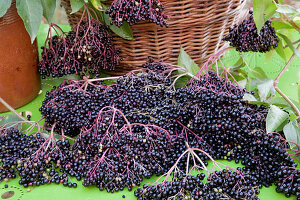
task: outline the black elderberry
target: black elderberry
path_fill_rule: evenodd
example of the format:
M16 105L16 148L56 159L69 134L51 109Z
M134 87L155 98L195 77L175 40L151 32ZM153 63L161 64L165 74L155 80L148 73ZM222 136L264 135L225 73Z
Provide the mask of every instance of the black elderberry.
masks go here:
M119 27L123 25L125 21L126 22L130 24L130 25L135 24L139 21L144 20L149 20L154 23L161 26L165 26L168 27L168 25L166 21L168 17L163 13L164 7L159 0L146 0L136 1L124 0L120 0L118 1L114 1L106 11L107 14L109 14L111 20L111 24L115 24Z
M236 25L235 25L229 29L229 34L225 37L222 39L230 42L230 46L236 47L237 52L238 51L245 52L251 51L256 52L265 52L269 51L273 48L277 47L279 41L274 28L271 26L271 22L270 20L266 21L259 33L258 32L253 18L253 14L251 10L249 13L250 15L248 19L243 20L240 24Z
M99 21L92 18L88 14L88 20L83 20L72 30L66 34L58 26L53 24L50 26L49 34L54 29L61 35L56 35L52 37L48 34L46 41L45 47L42 48L42 59L38 65L40 75L41 73L42 78L46 78L46 76L59 77L70 74L80 74L81 76L89 74L99 74L101 70L113 70L119 63L119 51L113 44L108 27L100 23Z

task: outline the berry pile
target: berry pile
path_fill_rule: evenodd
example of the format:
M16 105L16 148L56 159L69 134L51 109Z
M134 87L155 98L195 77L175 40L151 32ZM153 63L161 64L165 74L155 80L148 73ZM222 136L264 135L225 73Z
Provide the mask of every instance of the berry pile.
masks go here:
M171 85L171 80L164 78L164 74L160 76L157 72L149 70L149 73L145 73L140 75L133 74L121 76L117 81L117 83L108 86L98 81L88 85L85 81L80 81L68 80L61 84L58 88L54 87L52 91L46 93L46 97L40 110L45 117L45 121L50 127L55 123L57 132L72 136L78 135L82 127L91 128L98 113L104 106L113 106L118 109L120 109L129 120L131 122L138 122L144 124L151 123L154 117L148 116L147 112L150 112L157 107L161 110L164 105L169 106L165 103L161 102L166 98L164 94L171 93L166 89ZM156 125L163 125L162 122L157 122ZM158 68L164 66L158 65ZM165 111L163 112L167 114L169 112Z
M183 200L188 199L192 199L196 200L201 199L249 199L253 200L258 199L257 194L259 194L259 190L256 186L257 179L251 175L245 174L241 174L237 172L233 172L225 169L221 171L216 171L212 174L210 174L206 183L202 181L205 177L204 173L199 174L196 176L180 174L174 175L171 182L166 182L160 183L156 185L144 185L143 188L140 188L135 191L135 195L138 200L143 200L174 199Z
M182 127L177 121L188 127L193 131L222 130L231 129L238 130L240 126L244 128L250 117L254 123L250 123L251 128L264 128L265 111L263 105L259 108L247 104L242 98L245 91L239 89L233 85L227 84L225 80L218 78L216 74L210 71L209 76L202 76L200 81L196 80L186 88L174 89L172 86L172 81L169 75L167 67L160 63L153 62L149 62L144 65L145 69L143 73L136 74L130 73L119 78L116 83L108 86L99 82L88 84L84 81L80 81L68 80L61 84L58 88L54 87L52 91L48 92L40 110L45 118L45 122L51 127L55 123L57 123L56 128L59 133L63 132L67 135L73 136L78 135L82 127L90 128L93 124L99 110L106 106L112 106L121 110L129 121L145 124L151 123L168 130L172 134L181 131ZM233 119L240 116L241 118L238 122Z
M148 20L148 19L152 22L163 27L164 26L168 27L168 25L166 21L168 17L163 13L164 7L159 0L143 0L139 1L131 0L115 0L106 11L106 13L110 15L111 20L111 24L114 24L118 26L118 27L122 26L124 21L128 22L130 25L135 24L139 21L144 20Z
M250 17L247 19L243 20L241 24L237 25L237 24L232 27L229 30L229 34L222 40L228 41L230 42L230 46L236 47L236 50L242 52L246 52L250 51L255 52L265 52L269 51L273 48L277 47L279 41L274 29L271 25L271 21L270 20L266 21L259 33L257 29L253 18L253 14L251 10L250 13Z
M103 25L97 20L88 17L88 20L81 20L73 30L66 34L56 25L51 24L44 48L42 46L42 59L38 66L39 66L39 72L44 79L47 76L60 77L69 74L75 74L73 73L84 75L88 73L98 74L100 69L109 70L113 70L119 63L119 50L114 45L107 26ZM51 34L52 29L56 31L57 35L53 36Z
M41 109L47 128L62 135L78 136L72 146L65 139L57 140L52 136L45 138L40 134L24 137L25 144L16 140L13 144L14 151L26 153L12 153L15 158L3 161L6 165L0 165L2 178L14 178L15 172L12 163L16 162L18 174L22 177L20 183L25 186L52 183L61 183L69 187L73 187L66 177L70 176L83 181L84 186L95 186L102 190L113 192L140 186L141 181L154 175L171 175L174 169L184 172L190 166L194 169L206 169L207 161L216 159L233 160L237 163L241 162L245 167L236 170L229 168L225 171L215 171L208 178L208 184L201 183L203 174L195 177L188 173L175 175L171 181L165 180L163 184L148 185L134 192L139 199L165 199L175 195L176 199L202 199L208 197L212 199L226 198L233 199L257 199L258 188L276 183L278 187L277 192L285 192L287 196L294 194L299 197L296 164L287 151L287 141L278 133L264 133L267 108L262 106L249 105L242 96L249 91L240 89L225 78L220 78L217 73L210 71L206 74L197 76L188 82L186 87L175 89L173 79L175 69L165 64L149 60L138 73L133 72L118 78L115 84L107 85L103 83L103 79L87 80L66 80L58 87L47 93ZM9 145L14 138L4 133L0 139L2 146ZM10 158L10 154L2 153L0 158Z

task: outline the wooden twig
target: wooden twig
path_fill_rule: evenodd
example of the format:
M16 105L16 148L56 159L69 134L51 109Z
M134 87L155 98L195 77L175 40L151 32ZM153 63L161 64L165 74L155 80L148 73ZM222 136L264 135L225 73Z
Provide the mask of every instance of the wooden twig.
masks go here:
M288 102L295 111L298 118L300 116L300 112L296 105L278 88L279 79L280 79L290 65L293 60L295 56L295 54L293 54L285 66L281 71L277 77L274 82L274 87L277 92ZM300 43L297 48L297 51L300 47Z
M26 119L21 115L13 108L5 101L4 100L4 99L0 97L0 103L1 103L8 109L12 112L18 117L22 120L26 122L30 122Z

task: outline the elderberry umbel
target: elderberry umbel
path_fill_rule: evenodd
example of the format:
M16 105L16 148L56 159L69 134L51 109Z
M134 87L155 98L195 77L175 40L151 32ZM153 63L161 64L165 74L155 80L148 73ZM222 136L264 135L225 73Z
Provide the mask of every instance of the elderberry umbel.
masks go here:
M114 24L118 26L118 27L122 26L124 21L129 23L130 25L135 24L139 21L144 20L149 20L154 23L161 26L165 26L168 27L168 25L166 21L168 17L163 13L164 7L159 0L114 0L110 6L106 11L106 13L110 15L111 20L111 24Z
M276 191L284 193L286 197L290 197L292 195L296 195L297 199L299 200L300 198L300 169L298 168L282 166L279 170L277 174L278 178L278 182L275 183L276 187L277 185Z
M234 26L229 29L229 34L222 40L228 41L230 42L230 46L236 47L237 52L238 51L245 52L251 51L256 52L265 52L269 51L273 48L277 47L279 41L274 28L271 25L271 20L266 21L259 33L257 29L253 18L253 14L250 10L250 15L248 19L243 20L242 23L234 25Z
M181 174L177 174L173 177L171 181L167 181L156 185L145 185L135 191L135 195L138 200L169 199L181 199L179 200L192 199L196 200L205 199L243 199L254 200L258 199L259 190L256 186L257 179L251 175L245 174L241 174L227 170L223 170L221 171L216 171L209 176L206 183L202 180L206 177L204 173L199 174L196 176Z
M107 26L101 24L99 20L92 18L88 8L86 8L80 21L73 30L66 34L56 24L51 24L49 30L45 45L42 49L42 59L39 64L39 72L44 79L47 76L60 77L64 75L77 73L76 74L84 75L90 73L95 74L99 74L101 69L108 70L113 70L119 63L119 50L114 45ZM56 33L56 36L52 36L53 29Z
M66 161L71 158L70 149L70 144L68 140L63 140L52 141L52 137L45 138L41 133L34 133L29 136L23 134L17 130L11 129L6 130L0 130L0 143L1 147L0 156L0 182L6 179L16 178L18 174L20 178L19 184L24 186L25 188L31 186L38 186L52 183L61 184L70 187L70 185L75 188L75 185L69 181L68 176L62 169Z

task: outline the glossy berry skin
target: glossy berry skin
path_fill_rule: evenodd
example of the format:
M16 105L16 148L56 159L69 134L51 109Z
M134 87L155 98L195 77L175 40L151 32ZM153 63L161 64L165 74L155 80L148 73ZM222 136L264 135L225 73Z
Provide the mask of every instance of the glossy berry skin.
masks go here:
M230 46L236 47L236 50L242 52L246 52L250 51L255 52L263 52L263 53L271 50L272 49L277 47L278 45L279 40L276 34L275 30L271 25L271 20L266 21L259 33L257 29L253 18L253 14L250 10L250 15L248 19L243 20L240 24L236 25L235 25L229 29L229 34L225 37L222 39L230 42Z

